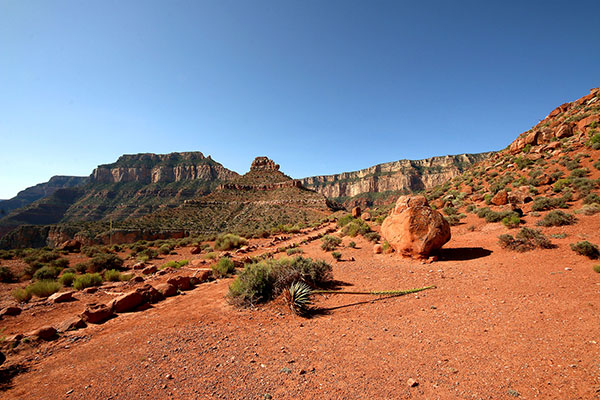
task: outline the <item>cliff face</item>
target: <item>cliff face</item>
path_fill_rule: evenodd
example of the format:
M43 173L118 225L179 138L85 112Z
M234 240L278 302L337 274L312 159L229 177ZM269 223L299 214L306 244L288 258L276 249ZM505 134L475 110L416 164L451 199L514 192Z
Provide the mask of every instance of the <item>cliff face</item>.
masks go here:
M167 183L191 180L227 180L235 178L238 174L225 168L220 164L198 152L188 152L184 153L172 153L163 155L151 154L123 155L115 163L98 166L92 173L92 181L99 183L117 183L136 182L146 184L163 182Z
M333 175L309 177L300 180L304 186L317 191L328 197L346 202L352 197L367 193L396 192L414 192L428 189L456 176L473 164L485 159L494 153L481 153L479 154L467 154L437 157L421 160L403 160L381 164L362 170Z
M24 207L38 200L51 195L59 189L77 187L85 184L90 179L87 177L65 176L54 176L47 182L38 184L20 191L16 196L11 199L0 201L0 217L9 213L13 210Z

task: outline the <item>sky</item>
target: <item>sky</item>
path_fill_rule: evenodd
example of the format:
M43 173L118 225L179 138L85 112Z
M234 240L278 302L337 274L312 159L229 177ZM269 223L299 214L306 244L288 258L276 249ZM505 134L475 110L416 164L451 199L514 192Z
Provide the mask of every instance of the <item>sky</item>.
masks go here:
M58 175L88 176L97 165L114 162L121 154L200 151L233 170L245 174L255 156L268 156L280 164L283 172L295 178L351 171L390 161L502 149L561 104L588 94L590 88L600 86L600 60L598 24L594 18L600 13L600 1L490 1L216 0L212 1L148 0L0 0L0 199L12 198L18 191Z

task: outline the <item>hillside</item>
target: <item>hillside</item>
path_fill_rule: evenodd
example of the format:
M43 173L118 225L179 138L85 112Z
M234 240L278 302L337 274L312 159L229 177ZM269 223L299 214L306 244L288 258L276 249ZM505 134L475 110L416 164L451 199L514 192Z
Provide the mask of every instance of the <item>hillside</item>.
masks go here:
M0 200L0 217L5 216L13 210L24 207L33 202L49 196L59 189L76 187L85 184L89 179L88 177L66 176L52 176L48 182L41 183L25 189L21 191L13 198L6 200Z
M332 175L308 177L301 180L304 186L317 191L329 198L337 201L349 207L360 205L364 207L391 201L400 194L419 192L440 184L456 176L474 164L486 159L494 153L490 153L451 155L420 160L402 160L380 164L361 170Z

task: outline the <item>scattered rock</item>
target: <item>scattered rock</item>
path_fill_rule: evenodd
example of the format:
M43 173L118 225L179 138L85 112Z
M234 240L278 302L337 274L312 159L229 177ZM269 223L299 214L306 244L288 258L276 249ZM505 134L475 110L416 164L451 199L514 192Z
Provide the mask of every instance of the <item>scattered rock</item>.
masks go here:
M376 254L381 254L383 250L383 248L381 244L375 244L373 247L373 252Z
M144 297L137 291L133 291L124 294L110 301L108 305L113 311L117 313L121 313L133 310L140 305L144 303Z
M430 252L440 248L451 239L450 226L443 216L438 212L430 207L424 196L401 196L392 212L384 221L381 228L381 232L383 236L395 251L406 257L427 258Z
M40 328L30 332L25 335L28 337L33 337L37 339L47 340L51 340L57 337L57 331L54 327L50 326L44 326Z
M57 303L73 301L74 300L73 295L76 291L67 291L65 292L59 292L55 293L48 297L49 302Z
M176 276L167 280L167 283L172 285L176 287L177 289L182 290L189 290L192 288L191 281L190 277L186 276Z
M89 287L84 289L83 288L83 293L90 294L96 293L98 291L98 287Z
M20 307L13 306L10 306L6 307L0 311L0 317L9 316L15 316L19 315L22 311Z
M14 334L16 335L12 335L5 337L3 341L0 341L0 348L5 349L11 349L15 347L20 343L24 336L21 334Z
M149 275L154 273L157 272L158 269L154 264L143 269L142 272L145 275Z
M416 379L410 378L409 378L407 382L407 385L410 387L415 387L419 385L418 381L414 380Z
M90 304L81 315L83 320L89 323L98 324L103 322L110 318L114 315L112 308L106 305L102 304Z
M163 300L164 296L155 288L151 284L146 284L140 288L136 289L136 293L137 292L142 295L145 302L152 304L156 303Z
M59 324L57 328L59 332L64 332L85 328L87 325L83 319L79 316L75 316L68 319Z
M365 221L370 221L371 219L371 214L368 212L366 212L361 215L361 219Z
M508 204L508 194L506 190L500 190L492 197L491 202L493 204L499 206Z
M202 252L203 248L201 246L197 246L193 248L192 248L190 252L194 255L199 254Z
M144 282L145 279L141 276L136 276L132 278L129 282L136 283Z
M202 269L195 272L193 277L191 278L191 282L192 284L196 284L208 281L212 278L212 270L207 268L208 269Z
M162 296L167 297L175 296L177 293L177 288L173 285L168 283L164 283L156 286L156 289Z
M145 268L146 266L147 265L143 262L139 262L133 265L133 267L134 270L141 270Z
M81 244L78 240L72 239L64 242L57 247L61 250L64 250L70 252L80 250L81 246Z

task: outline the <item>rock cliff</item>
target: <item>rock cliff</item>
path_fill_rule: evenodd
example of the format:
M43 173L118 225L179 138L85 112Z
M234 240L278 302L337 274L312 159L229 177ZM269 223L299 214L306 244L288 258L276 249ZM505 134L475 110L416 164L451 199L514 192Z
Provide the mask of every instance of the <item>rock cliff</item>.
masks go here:
M300 180L305 187L318 191L329 198L337 200L351 206L353 197L366 193L400 192L411 193L425 190L442 183L454 177L472 165L489 157L492 153L451 155L420 160L403 160L381 164L362 170L333 175L309 177Z

